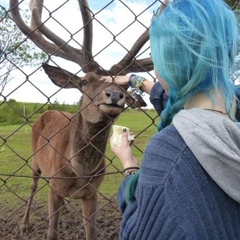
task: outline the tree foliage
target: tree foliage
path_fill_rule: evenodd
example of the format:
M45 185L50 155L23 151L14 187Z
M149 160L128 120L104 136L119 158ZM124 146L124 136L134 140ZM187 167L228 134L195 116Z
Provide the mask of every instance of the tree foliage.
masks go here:
M238 0L226 0L226 2L231 8L236 9L240 9L240 1Z
M11 18L10 14L5 8L0 5L0 33L1 31L0 38L0 92L1 94L6 85L11 79L11 72L17 68L21 69L23 67L28 65L35 66L40 64L46 59L47 55L36 47L18 28ZM23 16L27 23L29 19L29 15L27 11L23 11Z

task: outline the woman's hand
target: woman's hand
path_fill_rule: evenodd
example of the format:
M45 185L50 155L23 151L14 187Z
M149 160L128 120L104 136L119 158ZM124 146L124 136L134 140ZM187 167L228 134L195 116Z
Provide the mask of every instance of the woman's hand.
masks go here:
M117 76L113 77L109 76L104 76L99 79L102 81L109 82L113 82L113 81L117 84L124 87L127 87L131 85L129 81L130 81L129 76ZM150 94L152 88L155 83L155 82L150 81L145 79L146 80L142 82L141 91L146 92L144 93Z
M111 149L115 155L119 158L122 163L124 169L132 167L138 167L139 165L138 161L137 160L133 155L129 140L128 139L128 134L127 132L123 132L122 135L122 141L120 146L115 146L117 145L113 144L112 138L111 136L110 141Z
M109 76L104 76L100 78L101 81L108 82L113 82L113 81L117 84L121 86L128 87L129 85L129 76L111 76L113 77Z

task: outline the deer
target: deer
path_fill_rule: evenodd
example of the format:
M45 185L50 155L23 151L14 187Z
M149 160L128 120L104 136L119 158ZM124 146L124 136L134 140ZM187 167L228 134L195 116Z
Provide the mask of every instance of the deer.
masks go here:
M131 72L144 72L153 70L153 64L150 57L139 59L135 57L149 39L148 28L141 34L125 56L108 70L102 68L98 62L94 60L92 51L93 39L93 17L87 0L78 0L83 25L83 40L80 49L72 46L49 29L41 19L44 6L44 0L31 0L29 5L31 13L31 22L28 26L22 18L19 11L19 0L10 0L10 10L12 18L20 30L40 48L50 56L58 57L78 64L85 75L81 77L62 68L43 63L42 67L52 82L60 88L77 88L82 94L78 112L74 114L53 110L43 113L32 126L32 147L33 151L32 170L32 182L30 196L26 204L26 210L21 223L21 228L24 233L28 228L32 201L37 188L38 181L43 175L49 181L49 226L47 234L47 240L58 239L58 224L61 210L64 206L64 198L81 199L82 212L86 238L88 240L97 240L96 225L96 212L98 203L97 196L97 190L102 182L106 171L104 155L112 124L123 111L126 102L134 105L135 101L126 91L128 87L117 85L114 80L110 83L100 80L102 76L110 76L125 75Z
M97 190L103 180L105 169L104 155L111 126L114 120L123 110L126 99L125 92L114 83L108 84L99 80L99 76L94 73L89 73L82 78L75 76L69 82L69 74L56 67L44 64L43 68L53 82L57 85L66 88L79 88L83 93L80 104L79 110L76 114L72 114L55 110L46 112L34 123L32 131L32 145L34 154L32 165L32 171L33 181L30 196L25 214L22 221L22 229L24 232L29 224L29 219L30 209L34 194L37 189L37 181L42 173L49 179L50 190L49 195L49 222L48 239L57 239L56 232L58 228L58 223L60 212L64 205L64 198L81 199L83 214L83 218L87 239L96 239L95 226L95 213L97 210Z

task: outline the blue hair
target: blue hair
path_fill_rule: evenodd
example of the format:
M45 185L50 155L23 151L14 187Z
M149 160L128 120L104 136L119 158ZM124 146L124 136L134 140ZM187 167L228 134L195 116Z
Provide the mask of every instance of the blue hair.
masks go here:
M152 57L155 68L160 75L169 86L169 100L165 109L161 115L161 120L159 126L159 130L170 124L175 114L182 109L185 104L191 97L200 92L204 93L211 98L211 90L221 91L225 99L225 104L226 110L229 116L234 120L234 115L231 108L235 98L235 88L233 82L229 80L230 74L237 51L238 29L237 19L231 9L221 0L178 0L168 5L161 15L157 16L153 19L150 31L150 42Z
M230 118L234 119L232 107L235 100L235 88L234 84L230 79L230 73L232 69L237 52L238 30L237 18L233 12L223 0L175 0L168 5L160 15L156 14L153 18L150 28L150 43L152 59L156 70L169 86L169 98L166 107L161 114L161 120L158 127L159 131L170 124L175 114L181 110L189 99L198 93L205 93L214 102L210 92L213 90L220 92L225 99L225 108ZM139 175L139 172L131 180L126 190L126 194L128 201L133 201L135 190Z

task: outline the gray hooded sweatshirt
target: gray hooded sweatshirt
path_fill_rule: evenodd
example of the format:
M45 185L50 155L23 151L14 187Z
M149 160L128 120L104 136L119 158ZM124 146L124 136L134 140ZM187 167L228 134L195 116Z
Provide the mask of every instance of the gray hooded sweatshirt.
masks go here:
M239 123L233 122L227 116L212 111L196 108L193 109L180 111L173 119L173 123L174 125L201 165L211 177L222 189L226 193L233 199L239 203L240 203L240 132Z

